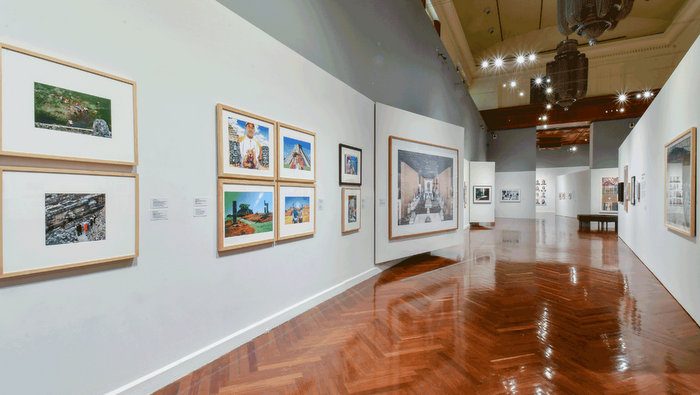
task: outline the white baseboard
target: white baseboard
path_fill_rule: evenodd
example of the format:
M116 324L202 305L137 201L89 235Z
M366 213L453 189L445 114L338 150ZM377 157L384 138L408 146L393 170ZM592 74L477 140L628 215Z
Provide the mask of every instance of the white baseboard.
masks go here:
M169 384L187 374L203 366L230 351L319 304L341 293L355 285L381 272L382 268L374 267L290 306L257 322L239 330L225 337L175 361L107 393L108 395L125 394L134 394L151 393Z

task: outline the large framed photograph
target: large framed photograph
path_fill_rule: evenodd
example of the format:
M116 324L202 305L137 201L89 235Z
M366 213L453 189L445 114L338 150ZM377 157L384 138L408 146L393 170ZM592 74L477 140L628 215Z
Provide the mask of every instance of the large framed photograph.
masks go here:
M296 183L279 183L277 193L279 204L278 218L279 228L278 226L277 240L286 240L303 237L312 236L315 232L315 213L316 208L315 203L315 185Z
M473 204L492 204L492 186L478 185L473 187Z
M339 144L339 174L340 172L339 181L340 185L355 185L360 186L362 183L362 150L358 148L342 144Z
M601 182L601 212L608 213L616 213L618 210L618 177L602 177Z
M274 183L257 181L238 181L223 179L219 179L218 192L218 250L221 252L260 245L274 242L276 229L275 216L276 195Z
M521 194L521 189L513 188L509 189L503 189L501 190L501 194L500 201L506 203L519 203L521 200L520 196Z
M694 237L696 233L696 207L697 129L693 127L685 131L665 145L665 222L668 229L688 237Z
M89 171L5 167L0 169L0 189L2 193L0 212L2 223L0 242L0 278L16 277L131 259L138 255L138 179L136 174Z
M359 231L361 227L361 192L360 188L346 188L341 189L341 208L342 212L341 217L341 232L345 234Z
M389 220L389 240L455 230L458 226L458 198L457 187L459 150L452 148L391 136L389 136L389 199L390 203Z
M275 169L276 151L275 124L273 120L238 109L217 103L218 177L229 177L266 180L275 180Z
M136 85L133 81L58 59L0 43L0 90L2 96L0 134L0 155L127 165L137 165Z
M278 125L279 141L279 153L278 157L279 163L278 180L284 181L301 182L315 182L316 156L315 133L286 124L281 123Z

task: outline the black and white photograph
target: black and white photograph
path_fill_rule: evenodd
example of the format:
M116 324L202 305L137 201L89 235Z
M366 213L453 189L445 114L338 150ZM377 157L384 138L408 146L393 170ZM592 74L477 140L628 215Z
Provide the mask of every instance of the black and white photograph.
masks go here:
M519 203L521 200L520 195L522 190L518 189L503 189L502 191L501 189L501 194L500 201L502 202Z
M491 194L492 190L492 186L473 186L473 203L478 204L490 204L492 201L492 196Z

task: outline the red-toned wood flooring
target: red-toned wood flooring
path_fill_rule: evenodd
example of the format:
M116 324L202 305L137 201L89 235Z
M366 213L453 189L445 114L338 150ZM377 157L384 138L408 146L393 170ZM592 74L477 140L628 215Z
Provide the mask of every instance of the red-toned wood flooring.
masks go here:
M577 221L554 216L536 220L498 220L494 229L469 231L463 261L457 263L441 258L421 255L383 272L244 345L160 390L161 394L272 393L342 394L347 393L476 394L507 393L539 394L560 393L594 394L605 393L700 393L700 328L614 233L578 232Z

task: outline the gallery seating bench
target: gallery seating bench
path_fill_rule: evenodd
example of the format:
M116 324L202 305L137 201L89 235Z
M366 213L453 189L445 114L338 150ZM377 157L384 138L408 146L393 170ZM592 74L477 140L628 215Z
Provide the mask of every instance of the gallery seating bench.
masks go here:
M598 222L598 226L600 230L608 230L608 223L614 223L615 233L619 232L618 231L618 216L609 214L580 214L577 216L579 223L579 230L582 230L584 227L590 230L591 222Z

